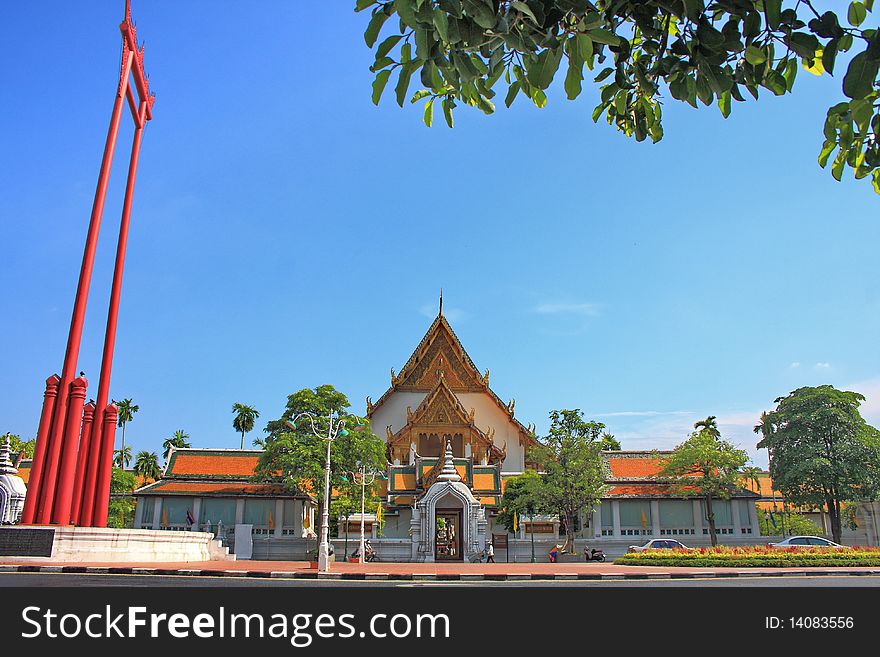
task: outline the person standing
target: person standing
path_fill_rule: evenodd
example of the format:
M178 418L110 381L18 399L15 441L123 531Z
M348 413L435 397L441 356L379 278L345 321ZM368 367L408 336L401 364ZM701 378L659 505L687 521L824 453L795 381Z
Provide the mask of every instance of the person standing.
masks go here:
M486 549L487 563L496 563L494 557L494 548L492 543L488 543Z

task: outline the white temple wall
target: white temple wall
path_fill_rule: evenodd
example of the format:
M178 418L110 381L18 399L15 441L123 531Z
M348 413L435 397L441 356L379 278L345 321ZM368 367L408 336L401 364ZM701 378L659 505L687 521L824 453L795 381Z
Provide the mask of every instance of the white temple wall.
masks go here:
M408 405L414 412L424 399L427 393L423 392L410 392L398 391L391 394L375 412L370 419L373 433L386 441L386 426L391 425L392 434L396 432L407 424L407 409Z
M507 455L502 467L502 472L522 472L524 468L524 449L520 443L519 430L516 424L504 410L493 400L489 394L461 392L456 394L465 409L469 412L471 408L475 409L475 425L484 432L491 426L496 430L493 441L498 448L504 448L506 442Z

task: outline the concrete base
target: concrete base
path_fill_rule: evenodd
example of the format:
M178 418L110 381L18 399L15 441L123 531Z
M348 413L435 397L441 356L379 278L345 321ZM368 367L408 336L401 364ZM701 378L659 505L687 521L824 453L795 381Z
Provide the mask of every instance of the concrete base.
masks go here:
M217 560L235 560L235 555L229 554L229 550L214 539L214 534L206 532L100 528L65 526L16 526L0 527L2 532L39 528L55 529L51 557L36 557L24 555L12 555L0 557L0 562L5 560L20 562L25 561L42 562L57 561L86 563L131 562L193 562Z

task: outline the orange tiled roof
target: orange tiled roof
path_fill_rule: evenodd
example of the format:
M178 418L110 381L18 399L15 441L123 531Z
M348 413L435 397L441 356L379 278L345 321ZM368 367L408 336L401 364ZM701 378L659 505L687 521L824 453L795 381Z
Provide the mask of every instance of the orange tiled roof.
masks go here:
M17 467L18 471L18 475L23 481L26 485L28 482L32 464L32 460L28 459L26 460L22 460Z
M235 496L239 495L303 497L285 489L282 485L253 483L189 481L161 481L137 492L139 495L150 494Z
M667 484L637 484L627 485L613 485L610 490L605 493L603 497L628 497L657 496L668 497L672 496L671 485Z
M656 476L662 469L662 459L657 457L627 458L616 458L611 455L608 459L608 463L612 476L617 479L645 478Z
M261 451L257 450L188 449L175 449L172 453L163 478L194 477L227 478L249 478L255 474Z

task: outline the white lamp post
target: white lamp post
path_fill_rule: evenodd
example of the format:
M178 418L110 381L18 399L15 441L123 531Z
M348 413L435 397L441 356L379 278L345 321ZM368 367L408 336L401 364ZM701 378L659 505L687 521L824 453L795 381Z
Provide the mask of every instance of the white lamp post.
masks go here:
M343 416L340 412L331 410L327 415L328 426L326 435L319 431L315 423L315 418L310 412L304 412L297 415L292 419L284 422L293 430L297 429L296 422L305 416L309 419L312 431L315 436L327 441L325 468L324 495L320 541L318 548L318 572L329 572L329 516L330 494L330 457L331 443L338 437L344 437L350 434L345 427L347 416ZM359 424L355 430L362 428Z
M377 474L373 469L367 470L363 462L358 463L359 468L357 472L350 472L355 483L360 485L362 489L361 511L360 522L360 541L359 554L361 562L365 562L365 522L364 518L365 512L365 490L368 485L372 485L376 479ZM348 533L348 527L346 527L346 533Z

